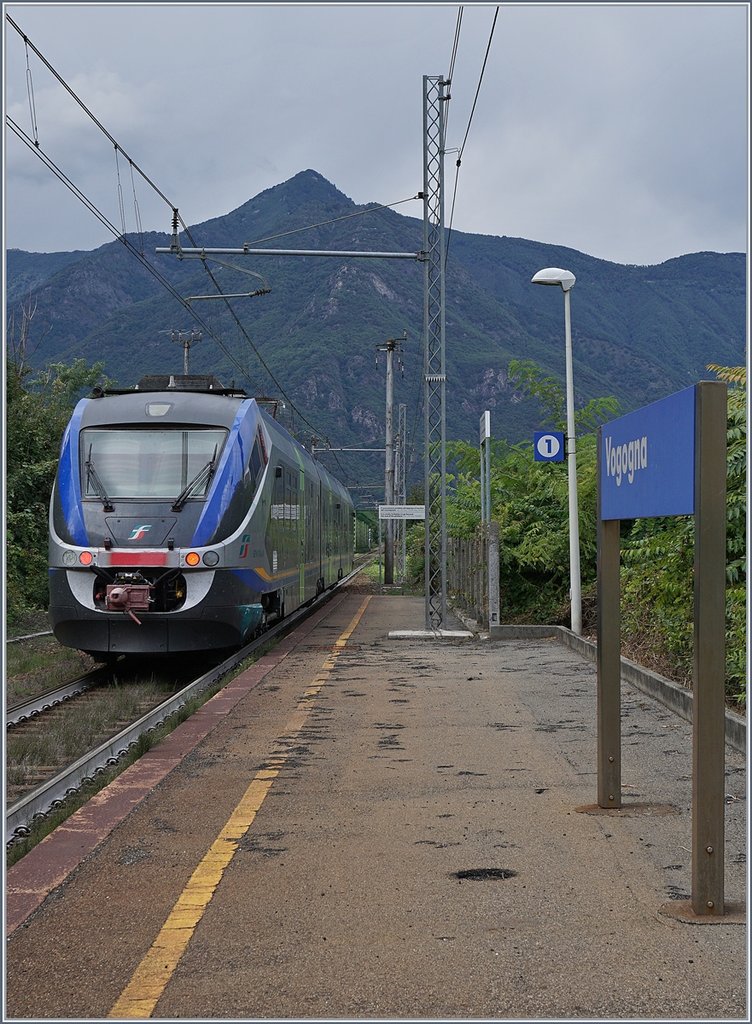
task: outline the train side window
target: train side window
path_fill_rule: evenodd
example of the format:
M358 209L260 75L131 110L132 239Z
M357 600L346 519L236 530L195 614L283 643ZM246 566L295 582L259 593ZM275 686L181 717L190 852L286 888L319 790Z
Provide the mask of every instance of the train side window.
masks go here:
M259 426L257 434L257 444L259 445L263 466L265 467L269 461L263 432Z
M249 467L255 484L258 480L262 469L262 457L259 448L258 438L253 446L249 461Z

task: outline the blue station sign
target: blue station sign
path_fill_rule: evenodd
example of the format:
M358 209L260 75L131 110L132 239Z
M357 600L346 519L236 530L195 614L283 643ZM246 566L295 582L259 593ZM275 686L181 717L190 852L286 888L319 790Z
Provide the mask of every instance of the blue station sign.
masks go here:
M565 457L565 438L563 432L553 431L536 431L533 439L534 447L534 461L555 462L562 462Z
M602 520L628 519L693 514L695 510L695 415L696 387L693 386L606 424L601 429L599 456L600 516Z

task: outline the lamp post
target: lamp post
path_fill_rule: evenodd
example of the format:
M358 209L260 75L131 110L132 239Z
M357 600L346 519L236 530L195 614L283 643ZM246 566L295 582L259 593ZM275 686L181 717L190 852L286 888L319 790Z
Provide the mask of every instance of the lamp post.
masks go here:
M555 268L546 268L535 274L531 280L535 284L554 286L559 285L564 292L565 318L566 396L568 487L570 567L571 630L579 635L582 631L581 588L579 533L574 408L574 397L570 300L570 292L575 283L575 275L566 270Z

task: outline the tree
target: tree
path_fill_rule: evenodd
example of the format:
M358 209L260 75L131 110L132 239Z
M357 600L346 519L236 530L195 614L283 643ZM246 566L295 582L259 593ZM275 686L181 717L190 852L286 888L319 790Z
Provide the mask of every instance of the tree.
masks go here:
M622 574L622 613L624 634L639 637L654 659L653 667L662 669L661 660L673 665L674 672L689 680L692 671L693 641L694 526L691 516L640 520L635 522L623 544L624 566ZM746 702L746 663L745 613L746 571L746 372L744 367L723 367L712 364L707 367L729 385L727 438L726 687L728 696L740 703Z
M558 464L535 463L531 442L512 446L503 441L493 441L491 461L492 516L500 526L500 574L504 617L536 622L564 619L569 581L567 477ZM632 658L683 682L690 680L693 650L694 527L692 517L672 517L622 522L622 639ZM746 698L746 560L746 369L711 365L709 369L728 384L727 565L727 694L742 704ZM594 597L596 577L596 535L597 425L618 412L618 405L613 398L600 398L577 410L577 455L582 582L584 597ZM448 478L447 522L450 535L469 537L480 522L479 449L462 441L448 444L448 459L456 475ZM527 394L538 399L551 429L563 429L564 400L561 386L530 361L510 363L510 376Z
M502 584L502 602L507 616L524 617L529 621L547 621L564 613L569 587L568 482L564 465L536 463L531 442L512 445L498 440L491 443L491 494L492 516L500 526L500 573ZM595 580L595 559L596 441L594 428L617 413L620 406L614 397L595 398L576 411L578 487L582 586L591 588ZM448 477L447 525L450 535L470 537L480 523L479 450L464 442L451 442L447 447L448 461L456 471L456 477ZM562 385L531 361L512 360L509 366L509 380L528 396L539 400L543 419L551 429L564 429L565 399Z
M59 454L61 438L75 402L82 392L102 380L102 362L89 366L80 358L70 365L52 364L34 376L25 359L33 312L27 311L15 344L10 343L11 353L7 368L6 437L6 586L8 617L11 623L28 610L47 608L48 509ZM14 324L9 324L12 340Z

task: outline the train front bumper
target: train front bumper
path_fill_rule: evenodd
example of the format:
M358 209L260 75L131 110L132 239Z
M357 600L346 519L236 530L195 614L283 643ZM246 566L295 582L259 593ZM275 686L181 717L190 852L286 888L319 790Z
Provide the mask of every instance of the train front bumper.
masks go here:
M215 573L210 586L200 601L188 608L165 612L140 611L137 623L127 613L102 610L94 606L93 600L85 602L81 599L83 589L77 580L71 588L68 571L52 569L50 573L50 603L49 616L53 633L61 644L82 650L104 654L166 654L203 651L236 647L248 640L265 619L259 595L240 592L234 580L226 573Z

